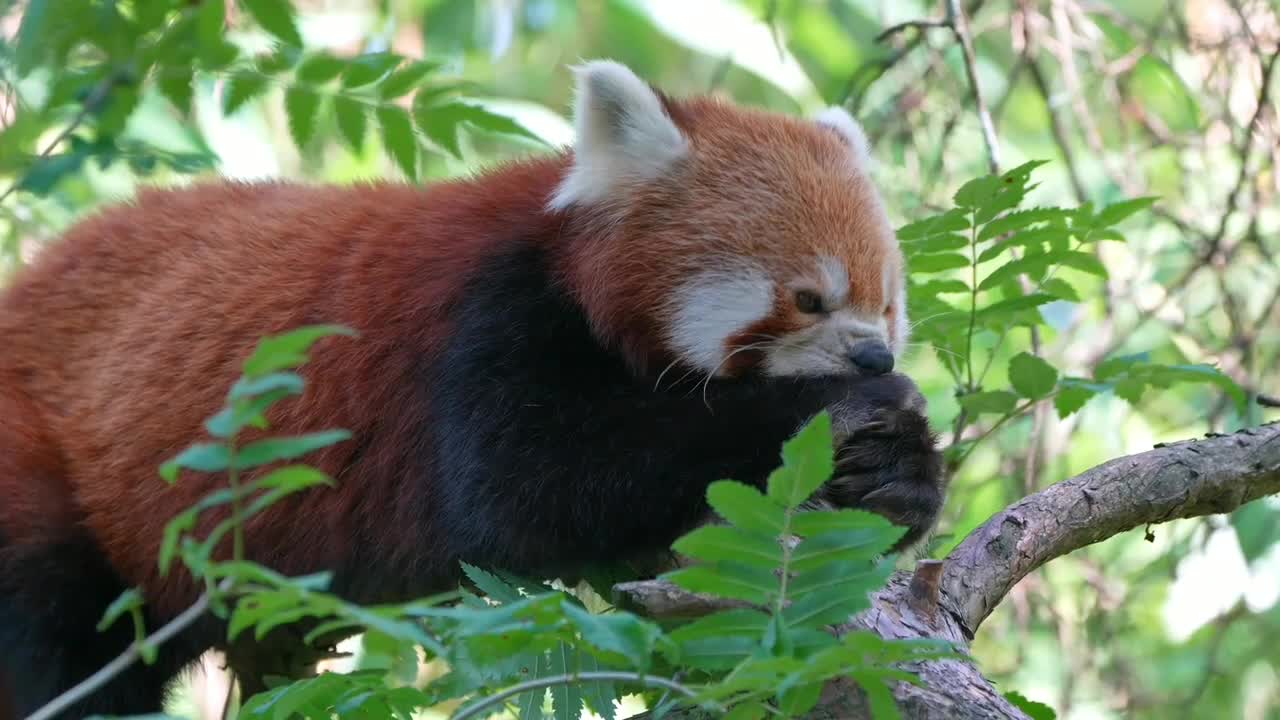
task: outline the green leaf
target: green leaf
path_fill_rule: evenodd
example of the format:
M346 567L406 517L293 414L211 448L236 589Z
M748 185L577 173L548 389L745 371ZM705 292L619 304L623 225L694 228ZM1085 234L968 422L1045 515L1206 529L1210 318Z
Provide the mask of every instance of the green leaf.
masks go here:
M1091 254L1077 251L1063 251L1054 254L1061 256L1056 259L1059 264L1092 274L1106 280L1109 274L1105 267L1097 257Z
M789 717L793 717L803 715L813 708L818 702L823 685L820 681L801 685L784 686L779 695L779 708Z
M407 111L395 106L383 106L376 109L376 113L383 132L382 137L384 146L405 175L412 179L417 178L417 164L418 146L411 119Z
M594 681L584 684L585 699L590 709L605 720L616 720L618 695L614 683L608 682ZM583 673L596 672L602 669L598 661L594 656L579 654L580 669ZM540 715L537 720L542 720Z
M525 597L519 590L495 575L465 562L460 563L465 574L479 590L491 599L500 603L510 603L520 601Z
M863 689L875 720L898 720L902 717L889 684L872 673L864 671L854 671L849 675Z
M679 645L681 662L704 670L722 670L731 668L760 649L760 643L770 619L768 614L754 609L737 609L717 612L681 626L670 633L669 638Z
M970 266L970 260L963 255L955 253L943 253L941 254L933 254L913 256L909 262L909 270L914 273L933 273Z
M998 414L1007 414L1015 408L1018 396L1010 392L1004 391L987 391L963 395L958 398L959 404L974 415L987 413Z
M110 628L122 616L144 606L144 600L139 588L129 588L122 593L109 605L96 627L97 631L101 633Z
M883 516L868 511L848 508L836 510L808 511L796 513L791 520L791 532L802 537L810 537L831 531L853 531L867 529L892 532L893 524Z
M550 689L553 703L554 717L558 720L576 720L580 717L582 706L581 690L577 683L568 683L554 686ZM578 650L564 643L560 643L550 654L550 675L568 675L577 671Z
M198 508L189 508L172 519L166 524L163 535L161 548L158 557L158 565L162 575L165 575L177 552L179 541L183 535L190 532L194 529L198 514Z
M299 328L279 335L265 337L259 344L245 363L243 372L246 377L253 378L302 365L309 359L307 353L316 342L326 337L335 336L354 336L355 332L343 326L335 325L316 325Z
M1053 399L1060 418L1064 419L1080 409L1090 399L1095 395L1110 389L1109 385L1093 383L1077 378L1062 378L1058 392Z
M1095 370L1095 380L1104 381L1124 375L1134 368L1148 364L1150 353L1137 353L1128 355L1111 357L1098 364Z
M1012 212L993 220L985 225L978 235L978 241L982 242L1011 232L1023 230L1040 223L1065 224L1069 213L1061 208L1041 207Z
M360 152L363 148L367 124L366 106L359 102L346 96L338 95L333 98L333 106L338 127L344 139L354 152Z
M97 127L100 135L113 137L122 133L129 118L137 107L140 101L140 96L137 88L133 86L125 86L117 84L108 96L106 104L98 116Z
M730 526L713 524L700 527L678 539L671 547L679 553L708 562L727 560L740 562L749 565L770 569L778 567L782 561L782 549L776 536L763 536Z
M723 716L723 720L763 720L766 716L768 712L767 706L758 701L751 701L736 705L730 709L728 713Z
M933 296L943 294L969 294L970 288L963 281L956 279L931 279L923 283L913 284L909 292L914 295L918 293L927 296Z
M769 476L767 493L770 498L791 508L797 507L809 498L821 485L829 480L834 470L834 454L830 414L824 410L806 424L794 437L783 445L783 466Z
M1159 198L1147 196L1132 199L1105 206L1094 219L1093 226L1097 228L1104 228L1114 226L1130 216L1152 206Z
M880 570L884 568L874 564L875 556L853 554L852 558L828 562L817 568L796 574L787 589L790 600L795 601L810 597L843 597L855 592L865 594L877 590L884 583L884 577ZM890 531L884 534L892 542L904 535L907 530L887 524ZM793 616L788 618L789 622L800 619Z
M648 669L657 639L662 633L657 626L628 613L593 614L566 600L561 604L565 616L576 628L582 640L593 648L625 659L629 667L644 671Z
M191 111L194 93L193 82L193 70L190 65L176 66L164 66L158 69L155 77L157 89L168 99L181 114L188 115Z
M346 61L324 52L309 55L297 68L296 75L299 80L311 84L324 84L340 75L347 66Z
M738 599L760 604L765 603L771 595L776 592L778 584L777 579L772 572L728 563L718 563L716 567L698 566L684 568L665 574L664 578L694 592L710 593L725 598Z
M49 194L62 179L79 171L88 156L87 152L76 150L69 153L61 153L37 159L22 177L18 187L23 190L41 196Z
M798 544L792 553L790 566L793 572L802 573L816 569L831 563L860 561L869 562L878 555L888 550L904 533L906 528L888 526L833 530L811 535Z
M1001 241L994 243L978 255L978 263L984 263L997 257L1016 247L1026 248L1029 253L1038 254L1045 252L1043 245L1066 242L1071 236L1071 230L1064 226L1056 225L1049 226L1016 232Z
M424 101L427 97L421 94L414 101L414 118L426 136L455 157L461 157L461 149L457 137L459 128L465 125L478 129L503 134L516 135L542 142L539 138L509 117L493 113L479 106L453 101L434 105Z
M902 243L905 251L909 256L913 257L923 254L952 251L968 247L970 240L967 236L956 233L937 234L911 241L906 241Z
M1127 85L1130 95L1147 110L1155 115L1173 132L1192 132L1198 130L1201 124L1199 107L1193 94L1173 68L1153 53L1144 53L1138 60L1130 74Z
M290 493L309 488L324 485L332 485L332 479L326 474L310 466L304 465L292 465L274 470L255 482L255 486L260 489L273 489Z
M200 472L215 472L227 469L229 462L229 456L227 447L220 443L197 443L189 447L161 466L160 473L163 478L170 483L175 482L180 469L188 469Z
M1080 302L1081 300L1079 295L1073 286L1061 278L1053 277L1045 280L1040 287L1042 291L1059 299L1074 302Z
M548 692L546 688L541 688L523 693L516 698L519 720L542 720L543 716L542 709ZM527 680L536 680L550 674L550 662L547 653L537 652Z
M240 71L233 74L228 80L223 92L223 111L225 115L231 115L247 102L261 95L269 87L267 78L257 73L245 71Z
M295 436L267 438L250 443L239 450L236 456L236 467L243 469L256 467L272 462L295 459L316 450L350 439L350 433L344 430L331 430Z
M1022 352L1012 358L1009 364L1009 378L1014 389L1024 397L1031 399L1043 398L1052 392L1057 383L1058 371L1043 359L1026 352Z
M321 100L321 96L309 89L301 86L293 85L286 90L285 97L285 106L290 133L296 146L301 149L305 147L314 136Z
M259 396L279 391L283 391L291 395L301 394L305 385L303 379L297 374L293 372L274 372L264 375L258 375L252 378L242 377L233 385L229 393L228 398L233 401L246 400Z
M393 100L403 96L418 88L427 77L439 67L439 63L426 61L414 61L395 71L378 84L377 91L380 98L384 100Z
M975 315L975 322L981 325L991 327L1003 327L1015 324L1024 324L1028 322L1020 318L1029 311L1056 300L1056 297L1046 294L1037 293L1024 296L1018 296L1001 301L979 309ZM1041 316L1035 312L1030 320L1030 324L1040 324Z
M210 70L218 70L224 68L236 59L239 53L238 49L225 39L225 23L226 13L225 0L201 0L196 15L196 53L205 69Z
M262 28L286 44L298 48L303 47L303 41L295 23L294 10L289 0L241 0L242 4L250 13Z
M897 234L899 241L905 243L930 237L941 234L949 234L970 229L969 214L960 209L953 209L941 214L911 223L898 229Z
M1004 698L1032 719L1030 720L1056 720L1056 712L1048 705L1038 702L1030 700L1016 691L1004 692Z
M235 435L248 426L265 427L266 423L264 413L271 405L290 394L287 390L281 389L263 395L233 403L230 407L225 407L206 421L205 428L214 437L225 440Z
M1263 498L1242 506L1231 514L1230 519L1247 562L1252 563L1267 552L1280 538L1280 510L1272 506Z
M708 503L719 515L733 525L749 531L768 533L778 535L785 529L784 509L755 488L739 482L726 480L712 483L707 490Z
M350 60L342 77L342 87L348 89L362 87L378 81L386 77L402 60L400 56L390 53L379 52L363 54Z

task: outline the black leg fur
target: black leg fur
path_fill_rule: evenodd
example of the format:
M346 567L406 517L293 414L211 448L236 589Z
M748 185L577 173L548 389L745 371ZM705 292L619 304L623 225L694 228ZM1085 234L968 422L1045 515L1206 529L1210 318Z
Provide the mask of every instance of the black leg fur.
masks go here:
M132 624L127 616L103 634L95 628L106 608L125 588L91 538L81 530L70 530L62 539L38 543L8 543L0 536L0 691L8 691L9 708L0 697L0 719L23 718L97 670L127 648L133 638ZM159 712L166 682L180 667L171 648L163 650L156 665L135 664L96 693L59 716L71 720L95 714L118 715Z

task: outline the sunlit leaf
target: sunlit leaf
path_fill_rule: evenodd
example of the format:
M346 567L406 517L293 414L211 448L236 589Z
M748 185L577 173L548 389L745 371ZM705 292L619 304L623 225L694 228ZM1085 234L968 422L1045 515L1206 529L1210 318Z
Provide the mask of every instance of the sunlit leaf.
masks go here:
M418 149L417 140L409 114L406 110L393 106L378 107L376 112L382 131L382 139L385 147L405 175L411 179L417 177L417 165Z
M240 0L261 27L288 45L301 48L303 42L295 22L294 10L289 0Z
M359 152L363 148L367 124L367 106L360 102L351 98L339 95L333 98L333 106L338 127L344 139L353 151Z
M285 107L290 133L296 145L300 148L305 147L310 141L314 135L322 97L310 89L296 85L292 85L285 92Z

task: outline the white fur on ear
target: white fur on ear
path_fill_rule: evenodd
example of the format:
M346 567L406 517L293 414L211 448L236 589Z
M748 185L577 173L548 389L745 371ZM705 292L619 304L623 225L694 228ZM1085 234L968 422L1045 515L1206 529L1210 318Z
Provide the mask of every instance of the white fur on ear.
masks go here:
M842 107L832 106L818 113L814 118L817 123L835 130L848 142L860 167L870 169L872 162L870 144L860 124Z
M577 81L577 94L575 104L575 125L577 136L573 166L549 202L551 210L560 210L576 204L589 205L605 199L636 183L651 180L661 175L688 151L688 143L651 88L626 67L613 61L595 60L573 68Z

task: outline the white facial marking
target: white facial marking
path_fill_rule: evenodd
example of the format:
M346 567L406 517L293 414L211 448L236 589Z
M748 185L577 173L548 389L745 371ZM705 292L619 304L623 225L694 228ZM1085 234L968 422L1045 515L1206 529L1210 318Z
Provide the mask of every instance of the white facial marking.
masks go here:
M688 142L664 109L660 100L650 87L625 66L612 61L596 60L574 69L577 80L577 93L574 112L577 137L573 165L547 206L553 211L562 210L572 205L591 205L624 193L635 184L656 179L688 152Z
M850 288L848 274L844 265L835 258L828 256L818 258L818 268L823 278L824 284L824 290L833 307L842 307L847 300Z
M870 143L861 126L847 111L840 107L833 106L818 113L814 118L815 122L835 130L843 136L851 148L855 163L860 169L871 169L872 161Z
M764 272L752 266L744 266L738 270L718 269L699 273L673 294L668 337L673 349L689 364L708 372L723 372L727 353L726 343L729 338L769 315L773 304L773 284Z
M910 336L910 327L907 312L907 300L905 282L900 279L894 299L894 319L895 331L894 335L895 341L890 343L890 348L895 356L899 356L908 344Z

